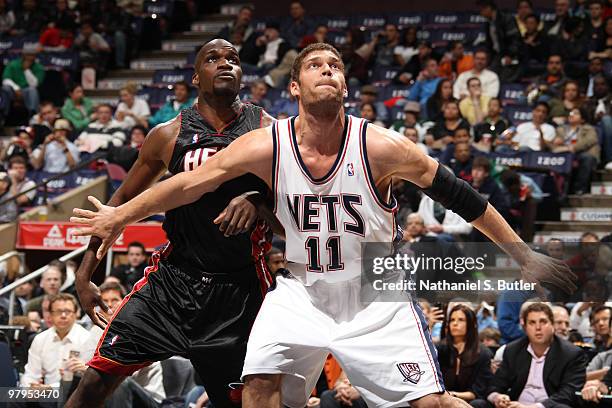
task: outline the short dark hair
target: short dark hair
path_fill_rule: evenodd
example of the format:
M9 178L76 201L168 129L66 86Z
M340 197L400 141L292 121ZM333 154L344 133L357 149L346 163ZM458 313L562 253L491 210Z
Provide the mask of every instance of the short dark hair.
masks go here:
M147 134L147 130L144 126L140 125L136 125L130 130L130 134L135 130L141 130L146 136Z
M470 77L467 81L466 85L469 87L470 83L470 82L475 81L479 81L477 82L481 83L480 79L478 77L474 76L472 77Z
M126 295L126 291L124 287L119 283L115 282L106 282L101 285L100 285L99 289L100 293L102 293L113 290L118 292L123 299Z
M557 53L553 53L548 56L547 61L548 61L553 57L559 57L559 59L560 59L562 63L563 61L563 56L561 54Z
M533 4L531 0L518 0L517 3L517 9L520 4L525 2L529 4L529 5L533 10Z
M492 0L477 0L476 3L477 7L483 8L486 7L490 7L495 10L497 10L497 6L495 2Z
M546 109L547 115L550 113L550 108L549 104L543 101L539 101L534 105L534 109L533 107L534 111L537 107L542 106Z
M598 4L603 7L605 6L605 4L603 0L591 0L588 2L588 6L592 5L593 4Z
M75 311L76 313L79 309L78 302L76 298L72 294L66 293L58 293L58 294L50 296L49 299L49 311L51 311L54 303L58 301L69 301L73 303Z
M590 321L592 325L595 315L603 311L607 310L611 312L611 318L612 316L612 307L604 305L599 305L595 307L594 307L591 312L590 315Z
M525 21L526 20L530 18L534 18L539 24L540 21L540 17L536 14L532 14L534 13L528 15L525 17ZM523 1L528 1L526 0L520 0Z
M535 302L528 305L522 312L521 318L524 324L526 324L529 313L536 312L544 312L552 324L554 321L554 316L553 312L551 308L548 304L541 302Z
M109 108L111 110L111 114L113 110L112 104L111 106L109 103L101 103L96 106L96 110L103 107Z
M69 84L68 90L69 94L74 92L78 87L82 88L82 85L80 83L76 82Z
M291 81L299 82L299 78L301 67L305 58L311 53L317 51L328 51L334 54L339 60L342 65L342 57L336 48L329 44L325 43L315 43L309 45L302 50L298 55L294 61L291 71Z
M491 327L488 327L484 329L479 333L479 339L482 343L485 339L490 339L494 340L499 343L499 342L501 338L501 334L498 330Z
M488 158L484 156L476 156L473 161L472 166L473 170L475 168L482 168L485 172L490 173L491 171L491 164Z
M173 87L176 88L178 86L182 86L189 90L189 84L185 81L182 80L180 81L175 82Z
M8 164L8 169L10 169L16 164L21 164L25 166L27 166L27 162L23 156L14 156L10 158Z
M145 247L141 242L137 241L132 241L134 242L130 242L127 247L128 249L132 247L137 247L141 249L143 253L146 253L146 251Z

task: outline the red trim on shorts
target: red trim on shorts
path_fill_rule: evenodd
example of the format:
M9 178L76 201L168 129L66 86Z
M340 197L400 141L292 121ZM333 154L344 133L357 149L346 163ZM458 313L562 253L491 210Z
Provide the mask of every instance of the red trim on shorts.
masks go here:
M435 380L440 392L444 392L444 387L442 387L439 381L436 367L432 359L433 357L431 356L429 347L426 341L423 336L424 336L421 325L421 319L417 316L412 303L410 303L410 308L416 323L425 351L428 357L429 362L433 372Z
M261 291L264 297L270 287L271 287L273 280L272 276L265 261L265 255L271 248L271 242L267 239L266 235L269 230L269 226L263 221L259 221L251 233L252 255L258 279L260 283Z
M149 274L158 270L159 266L159 262L162 257L166 258L172 250L172 245L169 241L161 250L156 251L152 254L149 266L145 268L144 275L134 286L131 292L124 298L119 306L114 312L103 333L99 341L92 359L86 365L104 373L117 376L131 376L134 372L151 364L153 362L147 362L130 365L125 365L100 355L100 348L114 319L122 308L130 299L132 295L144 287L148 282L148 278Z

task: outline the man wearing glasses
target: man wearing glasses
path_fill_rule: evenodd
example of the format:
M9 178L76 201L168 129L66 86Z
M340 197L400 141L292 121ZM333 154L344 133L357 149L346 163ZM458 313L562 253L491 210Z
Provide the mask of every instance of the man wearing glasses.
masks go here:
M49 309L53 326L39 334L35 337L29 349L28 356L28 361L25 367L25 372L21 379L21 386L43 389L60 386L63 373L77 371L78 367L74 367L77 356L81 354L84 346L89 336L89 332L76 323L78 312L77 301L74 296L64 293L50 296Z

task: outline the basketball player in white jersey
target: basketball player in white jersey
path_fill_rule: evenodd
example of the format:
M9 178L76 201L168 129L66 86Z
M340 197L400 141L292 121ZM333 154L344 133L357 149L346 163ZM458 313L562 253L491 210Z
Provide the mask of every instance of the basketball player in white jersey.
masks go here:
M278 277L276 288L268 293L251 331L243 372L243 408L304 407L320 373L328 352L333 354L368 404L373 407L457 407L470 405L445 393L435 352L421 310L412 302L378 302L364 303L360 302L361 242L392 242L395 233L394 216L395 204L390 194L392 177L408 180L423 188L425 193L461 215L511 255L521 266L523 278L531 282L549 282L568 290L574 289L569 270L559 262L531 251L493 208L465 183L423 153L408 138L344 113L342 100L347 93L341 57L333 47L326 44L313 44L302 51L296 60L292 72L291 92L299 100L299 116L278 122L271 127L253 131L235 141L196 170L180 174L154 186L129 202L116 208L103 205L94 198L89 198L98 208L97 212L76 209L72 221L85 224L77 235L96 235L104 240L97 256L102 256L125 226L147 216L195 201L204 193L215 190L222 183L246 173L253 173L266 182L275 195L274 211L285 229L289 277Z

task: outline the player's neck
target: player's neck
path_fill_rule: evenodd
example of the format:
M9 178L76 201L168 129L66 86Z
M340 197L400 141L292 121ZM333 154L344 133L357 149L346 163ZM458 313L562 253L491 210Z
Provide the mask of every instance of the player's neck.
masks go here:
M197 109L202 117L212 126L216 129L221 129L234 119L240 111L242 104L238 98L207 98L203 95L199 95L198 100Z
M315 148L323 153L330 151L337 151L341 142L345 124L345 118L343 109L339 110L337 115L328 117L316 116L301 109L296 124L296 131L299 143L307 145Z

